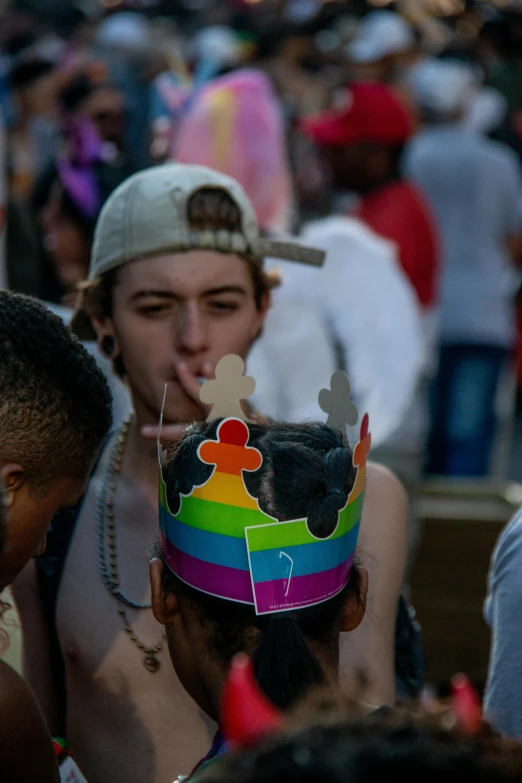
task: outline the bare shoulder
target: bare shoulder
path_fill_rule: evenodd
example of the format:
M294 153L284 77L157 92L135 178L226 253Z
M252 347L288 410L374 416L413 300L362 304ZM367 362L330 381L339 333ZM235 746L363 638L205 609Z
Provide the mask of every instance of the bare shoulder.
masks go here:
M51 741L41 712L32 691L22 678L10 667L0 660L0 779L16 783L24 783L37 780L43 783L56 783L59 779L58 772Z
M384 514L388 520L391 514L396 515L398 520L403 519L406 525L408 510L408 499L407 494L402 484L393 472L381 465L368 461L367 476L367 487L364 508L374 512L379 511L378 517Z
M367 488L363 509L359 539L359 552L369 573L373 586L372 593L379 593L383 601L395 607L399 589L403 578L407 552L409 503L406 492L398 478L387 468L374 463L368 463Z

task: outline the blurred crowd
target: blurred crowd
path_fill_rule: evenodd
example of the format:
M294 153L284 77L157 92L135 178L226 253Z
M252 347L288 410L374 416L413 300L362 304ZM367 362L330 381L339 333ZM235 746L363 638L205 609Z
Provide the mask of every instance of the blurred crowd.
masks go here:
M99 211L111 192L132 173L166 160L207 165L237 178L253 201L264 233L303 235L310 242L337 243L343 261L330 248L327 275L345 274L349 289L379 288L380 258L393 280L384 304L375 291L364 330L349 299L345 311L336 313L329 287L315 294L318 328L311 313L308 331L299 338L320 366L327 355L350 372L356 399L374 415L374 441L408 485L414 485L423 469L436 474L485 476L506 471L499 453L514 412L518 346L517 311L522 210L520 178L522 92L519 86L521 22L516 11L501 11L485 3L445 4L443 17L435 15L437 3L398 3L381 9L329 2L325 7L297 0L276 7L268 3L193 7L166 3L50 3L46 11L27 3L8 3L3 15L0 90L5 181L2 279L12 288L62 307L73 306L78 285L87 275L94 227ZM296 420L315 411L306 396L306 380L284 373L276 392L272 381L259 391L265 412ZM252 360L254 365L278 364L273 352L292 353L300 344L279 345L284 298L312 297L305 277L287 272L290 282L276 298L279 303ZM415 300L404 306L404 292L391 293L407 282ZM317 223L333 216L346 218L339 223Z

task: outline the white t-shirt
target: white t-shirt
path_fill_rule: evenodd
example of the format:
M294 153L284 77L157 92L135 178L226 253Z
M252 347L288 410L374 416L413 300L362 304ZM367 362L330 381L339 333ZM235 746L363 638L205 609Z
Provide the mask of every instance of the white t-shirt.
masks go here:
M300 402L296 410L315 406L317 419L324 421L326 417L316 404L319 389L329 386L331 359L325 360L327 350L330 358L334 349L333 367L345 369L352 383L352 396L361 413L369 411L373 445L382 444L397 430L405 418L424 368L425 354L420 316L413 290L398 264L394 245L379 237L355 218L332 217L306 225L301 238L307 244L326 250L326 261L322 270L288 262L268 261L268 268L280 269L284 282L274 298L274 306L267 319L267 327L258 347L269 360L280 356L281 385L293 399ZM290 348L292 324L301 330L301 349ZM263 389L260 388L259 410L271 413L263 399ZM309 403L304 403L303 389L309 389ZM255 369L257 384L263 376ZM286 320L289 330L278 328ZM325 347L325 332L330 348ZM248 365L254 374L253 361Z
M422 189L430 202L439 226L442 249L442 267L440 301L440 336L443 343L491 344L511 348L515 339L514 299L518 276L511 263L507 247L508 237L519 230L522 181L518 158L506 145L484 138L457 125L445 125L426 129L411 142L404 158L404 170Z

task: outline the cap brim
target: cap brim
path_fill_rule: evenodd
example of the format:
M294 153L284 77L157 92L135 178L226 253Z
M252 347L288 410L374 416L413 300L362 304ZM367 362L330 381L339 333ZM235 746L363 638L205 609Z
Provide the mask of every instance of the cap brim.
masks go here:
M302 245L296 242L289 242L265 239L260 238L257 243L257 252L261 258L272 258L276 259L287 260L312 266L321 267L325 259L325 252L321 250Z
M74 334L82 341L87 342L96 340L97 336L89 316L84 309L77 309L72 316L70 323L70 327Z

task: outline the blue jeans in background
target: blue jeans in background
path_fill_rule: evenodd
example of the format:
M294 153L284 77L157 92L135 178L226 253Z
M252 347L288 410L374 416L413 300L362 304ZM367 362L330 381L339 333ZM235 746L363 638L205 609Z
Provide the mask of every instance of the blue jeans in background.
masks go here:
M456 476L486 476L489 471L489 465L496 427L495 402L499 380L511 353L501 346L464 344L441 345L438 375L433 383L431 398L431 425L428 446L427 473Z

